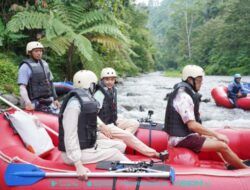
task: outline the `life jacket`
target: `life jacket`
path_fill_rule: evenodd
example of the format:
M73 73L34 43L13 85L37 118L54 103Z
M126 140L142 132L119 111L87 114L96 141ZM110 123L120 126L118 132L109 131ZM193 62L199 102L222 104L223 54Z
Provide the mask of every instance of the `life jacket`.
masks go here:
M97 137L97 117L98 105L97 101L88 94L85 90L81 89L75 89L71 91L70 91L63 102L60 110L59 117L59 144L58 148L59 150L64 152L66 151L65 147L64 138L63 117L63 114L69 100L73 97L77 98L81 106L81 110L78 118L78 122L77 129L80 147L81 150L94 147Z
M31 101L32 100L42 98L47 98L52 96L53 95L52 91L52 87L51 83L49 79L50 77L50 72L47 64L42 63L44 62L43 60L39 60L39 63L34 62L32 59L25 59L27 60L23 60L19 67L20 67L24 64L27 64L31 70L31 76L28 82L27 88L28 90L28 95Z
M230 84L231 86L232 84L232 90L230 91L228 91L228 97L235 97L238 92L241 91L242 87L241 83L236 83L235 81Z
M103 122L107 125L113 123L115 123L117 119L117 91L115 87L114 86L110 92L107 88L107 86L106 88L101 80L98 84L98 89L103 93L105 97L104 98L102 107L99 112L98 115Z
M173 105L173 101L175 98L180 88L184 88L184 91L191 96L192 99L194 104L194 110L195 120L200 123L201 123L201 121L199 111L199 106L201 99L201 95L193 90L191 85L185 82L180 82L174 86L174 91L170 93L166 110L165 117L165 122L164 131L165 131L171 136L177 136L182 137L186 136L191 133L193 133L182 120L181 116L179 114L175 109Z

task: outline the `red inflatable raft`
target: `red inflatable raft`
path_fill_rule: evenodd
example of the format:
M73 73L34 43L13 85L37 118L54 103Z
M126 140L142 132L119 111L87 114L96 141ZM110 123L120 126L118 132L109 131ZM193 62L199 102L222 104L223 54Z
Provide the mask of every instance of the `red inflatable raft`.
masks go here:
M168 149L170 156L166 163L172 166L176 173L175 183L171 183L169 179L157 178L141 178L139 189L150 190L154 188L159 189L179 190L180 189L205 189L216 190L220 189L235 190L250 190L250 169L230 170L226 170L223 163L216 154L206 153L196 154L185 148L172 148L167 145L168 136L165 132L157 130L151 130L151 146L159 151ZM7 167L13 163L29 163L45 172L50 172L65 173L74 171L74 167L66 165L62 161L59 150L56 148L44 157L40 157L28 151L24 146L18 135L14 134L12 129L1 113L0 116L0 137L1 141L0 146L0 190L16 189L35 190L66 190L70 189L74 190L91 189L119 189L129 190L138 188L138 183L137 178L130 178L118 177L114 187L113 178L107 177L103 178L91 177L86 181L82 181L75 177L66 178L64 177L46 177L31 185L25 187L20 185L14 186L8 186L5 181L4 176ZM230 140L230 147L243 159L250 159L250 153L249 149L250 139L250 129L215 129L228 136ZM38 112L33 112L44 124L56 131L58 130L57 117L52 115ZM149 145L149 130L140 128L137 133L137 137ZM128 149L126 154L130 159L135 161L142 160L150 160L148 158ZM105 171L96 169L96 164L88 164L87 167L93 172L103 172ZM58 144L57 136L48 131L56 147ZM24 181L25 184L25 176Z
M216 87L212 89L211 94L213 98L214 99L217 106L221 106L227 108L233 108L233 106L228 97L227 96L227 91L228 91L227 87L219 86L221 87ZM237 105L238 103L239 108L241 108L245 110L250 110L250 96L246 96L248 97L240 98L237 101Z

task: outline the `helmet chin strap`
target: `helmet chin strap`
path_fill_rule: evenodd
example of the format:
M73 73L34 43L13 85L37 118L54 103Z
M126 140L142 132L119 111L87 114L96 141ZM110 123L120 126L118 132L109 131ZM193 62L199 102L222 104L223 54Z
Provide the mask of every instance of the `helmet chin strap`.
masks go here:
M95 83L91 83L89 88L89 92L91 93L92 96L95 92L96 90L96 84Z
M193 84L191 85L194 91L197 92L198 92L196 88L196 85L195 78L192 78L193 82Z

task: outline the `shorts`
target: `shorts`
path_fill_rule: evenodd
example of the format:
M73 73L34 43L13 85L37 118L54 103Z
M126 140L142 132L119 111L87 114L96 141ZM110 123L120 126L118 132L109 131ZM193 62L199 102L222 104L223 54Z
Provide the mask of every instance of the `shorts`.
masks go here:
M195 153L199 153L206 139L206 137L198 135L199 134L193 134L189 135L178 143L176 146L177 147L182 147L187 148L195 152Z

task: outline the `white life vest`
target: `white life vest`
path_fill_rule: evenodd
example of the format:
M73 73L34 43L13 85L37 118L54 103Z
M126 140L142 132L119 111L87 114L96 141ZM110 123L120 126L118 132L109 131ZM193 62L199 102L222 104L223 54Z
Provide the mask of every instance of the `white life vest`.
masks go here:
M36 123L35 120L31 115L30 117L26 114L20 111L15 111L15 113L9 115L9 119L10 119L13 125L13 126L20 136L24 143L27 149L32 152L39 156L42 156L46 154L54 148L54 146L50 137L44 127L40 126L37 121Z

